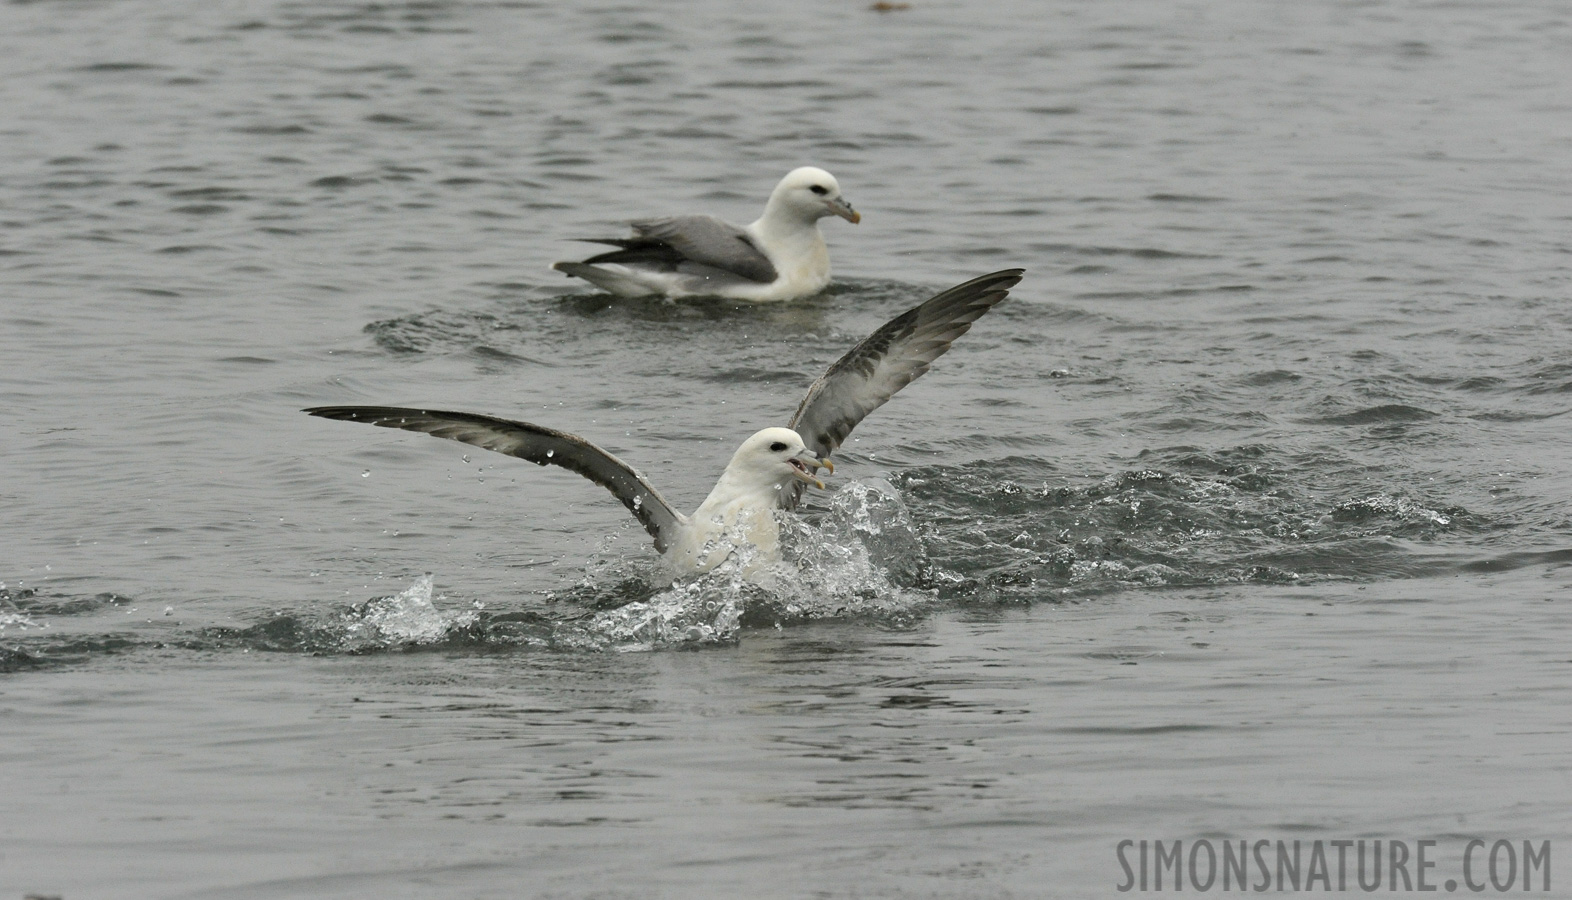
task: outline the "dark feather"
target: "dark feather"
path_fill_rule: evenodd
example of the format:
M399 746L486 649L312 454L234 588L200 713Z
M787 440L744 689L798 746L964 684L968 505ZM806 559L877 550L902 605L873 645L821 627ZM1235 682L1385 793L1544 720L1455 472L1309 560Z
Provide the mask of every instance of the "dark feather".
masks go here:
M362 406L329 406L302 410L314 416L429 434L510 455L541 465L554 465L569 469L610 490L639 520L652 537L658 551L663 552L674 538L682 518L637 470L582 437L527 423L468 413L406 408Z

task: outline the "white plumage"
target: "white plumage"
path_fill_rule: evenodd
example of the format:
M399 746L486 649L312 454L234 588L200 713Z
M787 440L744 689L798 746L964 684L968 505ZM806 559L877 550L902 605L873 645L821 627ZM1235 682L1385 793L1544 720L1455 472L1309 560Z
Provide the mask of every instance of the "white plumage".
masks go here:
M630 297L660 294L670 297L703 295L755 302L793 300L819 293L830 281L829 253L817 220L834 214L857 224L861 217L842 196L839 184L831 174L819 168L802 167L789 172L775 187L760 218L744 228L710 216L680 216L632 222L634 236L624 239L588 239L621 248L577 262L556 262L553 269L584 279L614 294Z

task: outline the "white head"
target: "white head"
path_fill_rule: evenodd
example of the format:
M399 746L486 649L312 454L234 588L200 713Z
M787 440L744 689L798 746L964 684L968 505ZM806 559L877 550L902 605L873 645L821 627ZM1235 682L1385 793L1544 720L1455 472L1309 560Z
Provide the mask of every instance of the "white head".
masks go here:
M812 222L829 215L837 215L855 224L860 221L860 216L842 196L838 182L828 171L814 167L800 167L789 172L776 186L767 203L765 216L786 215Z
M804 482L822 489L825 485L812 473L821 466L833 472L833 464L827 459L821 459L806 447L801 437L792 428L772 427L759 431L744 441L735 453L726 470L726 476L742 479L750 486L783 488L794 480Z

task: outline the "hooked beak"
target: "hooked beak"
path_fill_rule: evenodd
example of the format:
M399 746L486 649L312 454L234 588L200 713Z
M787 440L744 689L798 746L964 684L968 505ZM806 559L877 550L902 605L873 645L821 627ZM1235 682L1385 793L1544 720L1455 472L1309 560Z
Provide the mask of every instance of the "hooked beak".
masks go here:
M825 200L827 209L833 214L841 217L854 224L859 223L861 217L844 198L837 197L831 200Z
M825 488L823 481L816 477L814 473L816 469L822 467L833 475L834 465L828 458L822 459L817 458L810 450L806 449L788 460L796 478L821 490Z

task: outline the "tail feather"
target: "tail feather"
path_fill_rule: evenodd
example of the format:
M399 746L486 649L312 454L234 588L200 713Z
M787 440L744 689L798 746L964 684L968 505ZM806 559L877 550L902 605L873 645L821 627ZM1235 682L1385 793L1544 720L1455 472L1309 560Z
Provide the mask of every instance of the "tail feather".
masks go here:
M626 273L581 262L562 261L553 263L552 268L571 277L578 277L616 295L626 297L638 297L661 293L659 288L644 282Z

